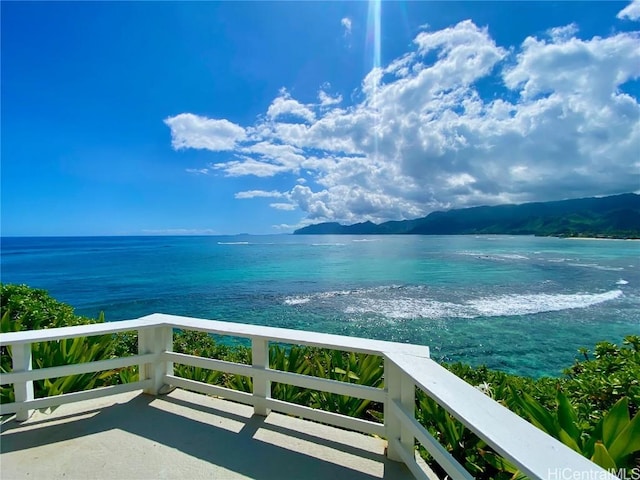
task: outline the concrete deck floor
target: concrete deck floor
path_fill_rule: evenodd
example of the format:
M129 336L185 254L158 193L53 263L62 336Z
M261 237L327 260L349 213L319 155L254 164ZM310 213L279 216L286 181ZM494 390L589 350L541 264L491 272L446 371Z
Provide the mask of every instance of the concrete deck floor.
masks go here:
M290 479L313 480L336 480L409 479L413 477L404 465L390 461L384 456L385 440L342 430L274 413L266 417L254 416L252 407L212 398L178 389L165 396L155 397L135 392L61 406L51 413L36 412L27 422L19 423L11 418L3 420L0 441L0 476L2 480L25 479L127 479L199 479L234 480L238 479L283 480Z

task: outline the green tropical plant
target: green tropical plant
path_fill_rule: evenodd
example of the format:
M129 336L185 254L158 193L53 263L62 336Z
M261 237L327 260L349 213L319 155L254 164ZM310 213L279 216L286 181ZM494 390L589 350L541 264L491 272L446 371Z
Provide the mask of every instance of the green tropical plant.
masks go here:
M592 358L589 357L589 350L581 349L584 360L578 360L569 368L564 371L565 379L563 383L563 389L576 407L578 418L594 427L606 412L618 401L622 398L628 398L630 412L633 417L640 409L640 335L629 335L624 338L621 347L610 342L600 342L596 344Z
M384 387L384 371L382 358L378 356L359 353L345 353L333 350L322 350L320 354L315 357L312 370L316 376L333 380L379 388ZM381 405L375 405L369 400L326 392L318 391L311 391L310 406L332 412L360 418L379 419L371 411L382 411Z
M0 308L0 331L7 332L90 324L105 322L102 312L96 320L74 315L73 308L52 298L44 290L32 289L24 285L4 285L0 286L1 295ZM31 347L33 369L37 369L79 363L84 363L107 359L113 357L114 343L112 334L103 336L80 337L55 341L34 343ZM116 376L115 370L91 373L34 381L34 394L36 398L74 392L114 383ZM0 372L7 373L12 371L12 348L2 347L0 351ZM13 387L3 386L0 390L0 402L6 403L15 401Z
M270 346L269 355L269 360L270 368L281 371L305 375L309 375L312 367L309 357L312 349L295 345L288 348L278 345ZM271 394L273 398L280 400L303 405L309 404L310 390L291 385L273 382L271 389Z
M520 480L526 478L513 464L499 455L481 439L467 428L421 390L416 391L416 418L429 432L460 464L476 478L503 480ZM423 446L419 445L418 450L421 455L441 478L446 478L446 473L431 458Z
M251 351L244 347L232 347L216 342L212 336L204 332L190 331L179 331L174 333L173 349L177 353L182 353L207 358L223 360L236 363L250 364ZM214 370L179 364L174 364L174 374L179 377L243 391L250 392L252 387L250 379Z
M416 401L416 418L440 444L470 472L476 475L484 470L478 463L480 459L479 451L484 444L479 438L453 417L443 408L423 392L418 389ZM428 458L425 451L421 448L421 453Z
M524 392L519 392L514 389L513 394L514 401L518 404L531 422L539 428L602 467L608 469L631 468L635 466L640 458L640 414L636 413L631 419L629 412L629 403L626 397L619 399L600 420L594 429L579 420L577 413L567 397L559 390L557 394L557 409L549 411L545 408L531 396Z

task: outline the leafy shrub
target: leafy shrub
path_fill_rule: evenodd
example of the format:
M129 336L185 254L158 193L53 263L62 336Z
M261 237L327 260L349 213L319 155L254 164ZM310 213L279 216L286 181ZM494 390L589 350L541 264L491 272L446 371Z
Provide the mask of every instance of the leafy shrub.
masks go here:
M564 371L566 378L564 386L567 396L576 404L578 419L594 427L609 409L622 398L628 398L630 414L634 415L640 410L640 335L631 335L624 338L622 347L609 342L599 342L595 347L592 359L587 349L579 349L584 359L577 359L574 365Z
M174 335L174 352L244 364L251 364L251 351L248 347L238 346L233 347L216 342L212 336L204 332L190 331L176 331ZM242 376L229 374L223 372L180 364L174 364L174 374L179 377L248 392L252 392L252 383L250 378Z
M585 428L579 421L577 413L568 399L562 392L558 391L557 396L557 407L551 411L544 408L534 399L526 393L513 389L514 400L518 403L530 421L539 428L597 464L604 468L616 470L624 468L631 469L636 465L640 451L640 414L636 414L631 420L629 413L628 398L624 397L617 401L600 420L594 428Z
M333 380L379 388L384 385L384 370L382 357L359 353L347 353L334 350L323 350L321 355L317 356L312 366L312 371L316 372L316 376ZM380 418L373 412L382 410L382 404L371 404L370 400L363 399L321 391L313 391L311 395L311 402L310 406L332 412L355 417L365 418L370 420Z
M0 284L0 332L8 332L91 324L105 322L102 313L96 320L75 315L73 308L52 298L45 290L33 289L23 285ZM118 343L111 334L102 336L80 337L32 344L32 364L34 369L97 361L113 357ZM125 372L107 371L40 380L34 382L34 394L36 398L79 391L120 382ZM4 373L12 371L12 355L11 348L1 347L0 352L0 371ZM13 387L2 386L0 390L0 402L6 403L15 401Z
M96 320L75 315L72 307L54 299L43 289L33 289L25 285L0 284L0 305L2 316L2 332L31 330L97 323L104 322L102 316Z

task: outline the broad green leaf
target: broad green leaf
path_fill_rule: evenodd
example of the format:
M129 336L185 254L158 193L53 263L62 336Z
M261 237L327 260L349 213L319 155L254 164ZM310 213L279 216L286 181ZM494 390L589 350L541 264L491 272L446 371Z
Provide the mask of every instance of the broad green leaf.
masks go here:
M640 452L640 411L634 417L617 436L612 442L608 450L613 458L617 460L622 459L631 454Z
M512 474L511 480L523 480L529 478L517 469L518 468L509 461L493 452L485 452L481 455L487 462L487 463L495 468L499 471L507 472Z
M568 399L560 390L558 390L557 397L558 408L557 415L560 426L569 436L573 440L577 447L580 440L580 436L581 432L577 425L578 421L576 413ZM575 450L580 451L578 448L575 448L563 440L563 442Z
M628 400L625 396L617 402L604 417L602 427L602 440L605 446L610 447L616 438L629 422L628 404Z
M558 438L561 442L573 450L581 454L582 454L582 451L575 439L564 430L562 428L559 432Z
M605 446L600 442L596 442L593 455L590 460L595 463L601 467L605 469L617 469L616 463L614 461L611 457Z
M359 382L360 378L357 374L352 371L349 371L347 377L348 375L348 378Z
M558 439L560 429L557 421L548 410L532 397L524 392L520 393L510 386L511 393L515 401L527 415L532 423L542 430Z

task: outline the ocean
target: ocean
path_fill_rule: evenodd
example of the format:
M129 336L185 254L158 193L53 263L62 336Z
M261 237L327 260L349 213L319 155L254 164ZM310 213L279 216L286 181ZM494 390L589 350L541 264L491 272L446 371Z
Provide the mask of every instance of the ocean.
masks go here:
M95 317L103 310L108 321L131 319L156 312L429 345L435 360L460 361L530 376L558 375L575 360L579 346L591 348L601 339L619 343L625 335L640 334L640 243L636 241L567 239L520 236L189 236L30 238L5 237L1 239L1 282L20 283L48 290L52 296L75 307L77 314Z

